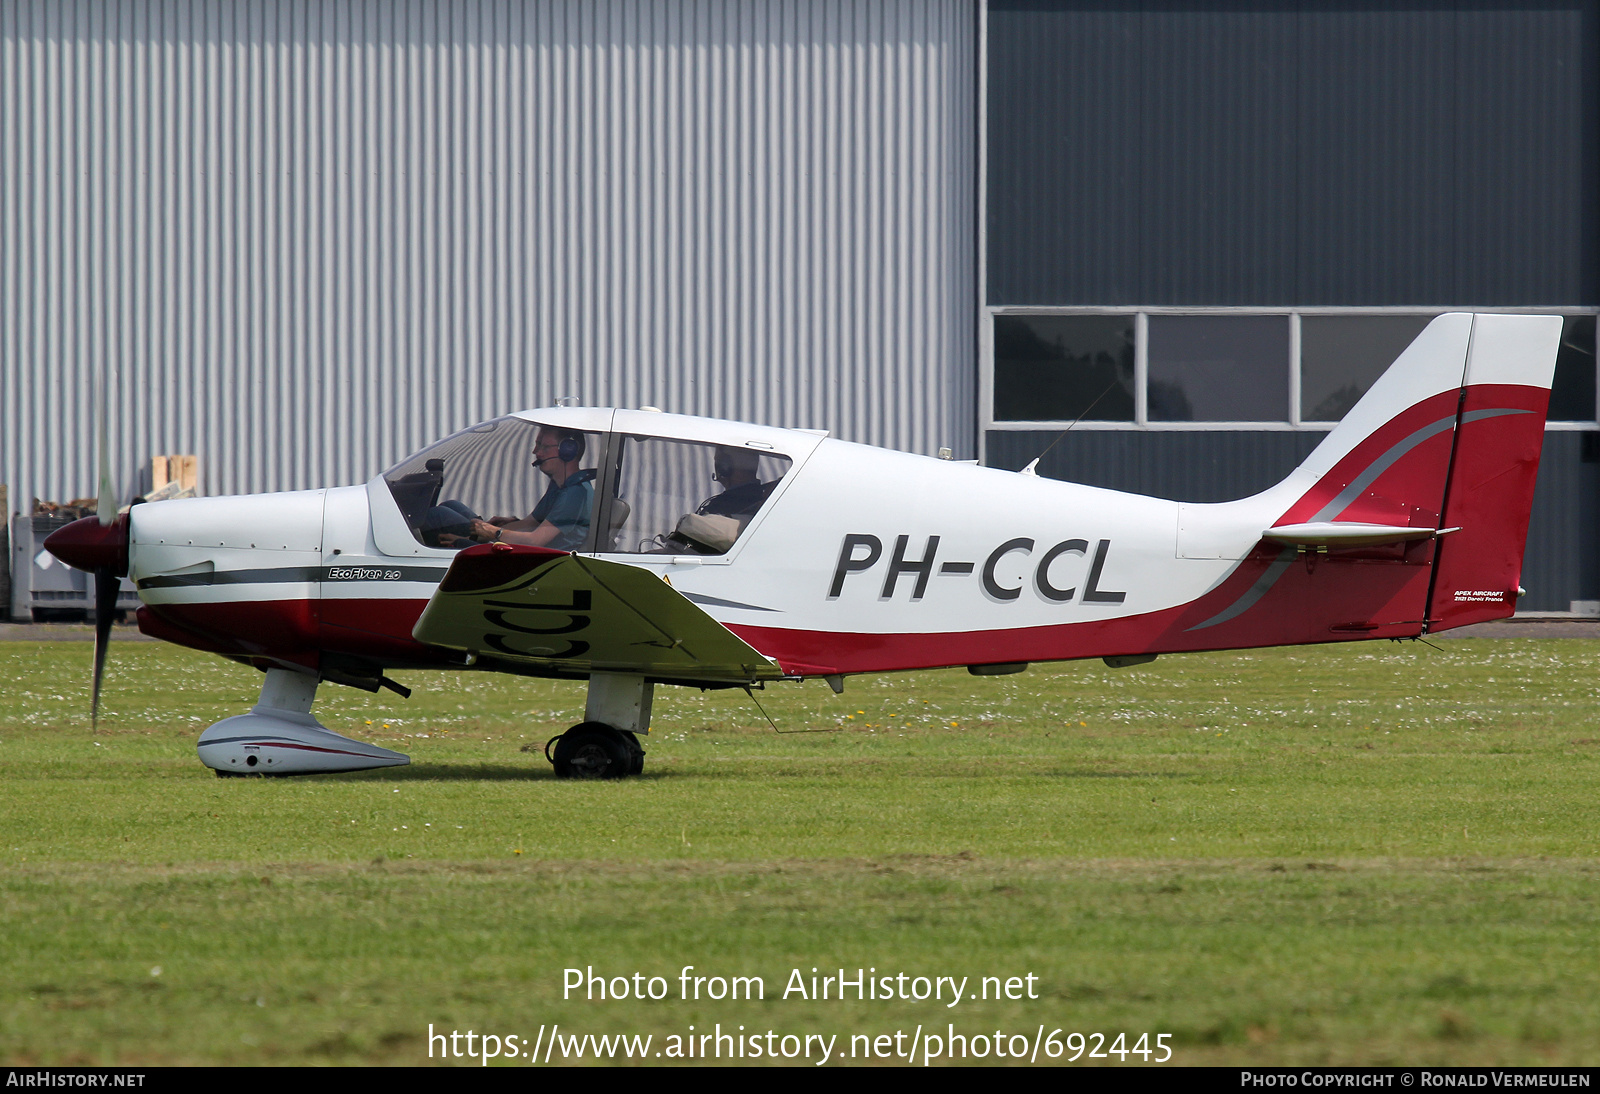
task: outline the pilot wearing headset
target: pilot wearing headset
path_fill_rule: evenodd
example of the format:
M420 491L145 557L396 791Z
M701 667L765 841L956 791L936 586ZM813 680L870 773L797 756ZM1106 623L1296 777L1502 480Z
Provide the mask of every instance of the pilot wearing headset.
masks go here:
M593 511L595 470L579 468L579 463L585 454L585 437L579 432L541 426L533 450L533 466L551 479L551 484L530 514L521 520L496 516L493 521L473 520L470 526L470 538L479 542L506 542L571 551L580 547L586 539Z

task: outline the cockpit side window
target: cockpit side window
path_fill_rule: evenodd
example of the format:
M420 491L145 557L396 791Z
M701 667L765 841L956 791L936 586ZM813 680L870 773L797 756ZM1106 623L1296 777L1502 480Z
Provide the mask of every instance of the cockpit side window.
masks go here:
M535 543L570 551L588 549L593 540L594 482L604 447L604 434L575 431L507 416L463 430L427 448L385 472L384 479L415 538L428 547L460 548L495 539Z
M645 436L626 436L621 445L617 474L607 522L611 545L601 544L598 549L637 554L724 554L734 545L792 466L789 458L772 451L739 444L721 445Z

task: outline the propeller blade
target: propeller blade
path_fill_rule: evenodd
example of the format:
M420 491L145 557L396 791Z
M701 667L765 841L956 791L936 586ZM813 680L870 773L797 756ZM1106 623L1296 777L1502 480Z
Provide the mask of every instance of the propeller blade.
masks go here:
M94 571L95 587L95 644L92 686L92 724L97 727L99 702L112 627L121 583L120 577L110 568L101 568Z
M97 728L99 703L112 627L121 584L120 575L127 572L126 552L127 526L126 522L120 526L120 537L102 533L99 554L104 555L108 549L121 554L114 565L98 565L93 569L95 606L95 643L91 705L92 725ZM102 529L108 529L118 521L117 505L118 493L112 479L108 432L108 401L107 376L102 372L97 384L98 479L96 516Z
M112 479L108 438L106 389L103 377L99 384L98 413L98 464L97 515L101 525L110 525L117 517L117 494Z

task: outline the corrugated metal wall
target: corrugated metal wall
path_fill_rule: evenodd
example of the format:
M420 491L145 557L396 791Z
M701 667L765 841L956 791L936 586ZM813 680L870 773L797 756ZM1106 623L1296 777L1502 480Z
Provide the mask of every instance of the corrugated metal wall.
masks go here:
M988 464L1018 470L1058 441L1040 461L1039 473L1053 478L1181 501L1218 502L1247 497L1279 482L1306 458L1327 434L1316 431L1127 431L1095 430L1070 433L998 430L987 433ZM1518 611L1569 611L1572 601L1600 599L1600 433L1550 430L1545 438L1523 568L1527 596L1518 604Z
M207 493L284 489L358 480L464 424L565 397L832 430L846 438L918 451L974 449L975 12L964 0L568 0L564 2L94 2L0 0L0 413L5 477L21 492L62 499L94 490L91 390L97 374L112 377L112 448L124 482L152 452L198 452Z
M1388 5L1356 0L1118 4L1097 0L991 0L988 21L987 302L997 305L1555 306L1600 302L1600 238L1597 203L1600 6L1595 0L1512 0L1491 4L1442 0Z

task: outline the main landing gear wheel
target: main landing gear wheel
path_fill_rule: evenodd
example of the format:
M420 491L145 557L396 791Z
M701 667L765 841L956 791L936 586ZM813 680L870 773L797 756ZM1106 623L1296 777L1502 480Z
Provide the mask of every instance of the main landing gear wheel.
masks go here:
M644 754L634 735L597 722L586 722L573 727L554 740L553 754L547 751L558 778L614 779L640 774L643 768Z
M643 770L645 754L643 749L634 733L624 731L622 734L630 748L632 755L632 761L628 771L628 775L641 775Z

